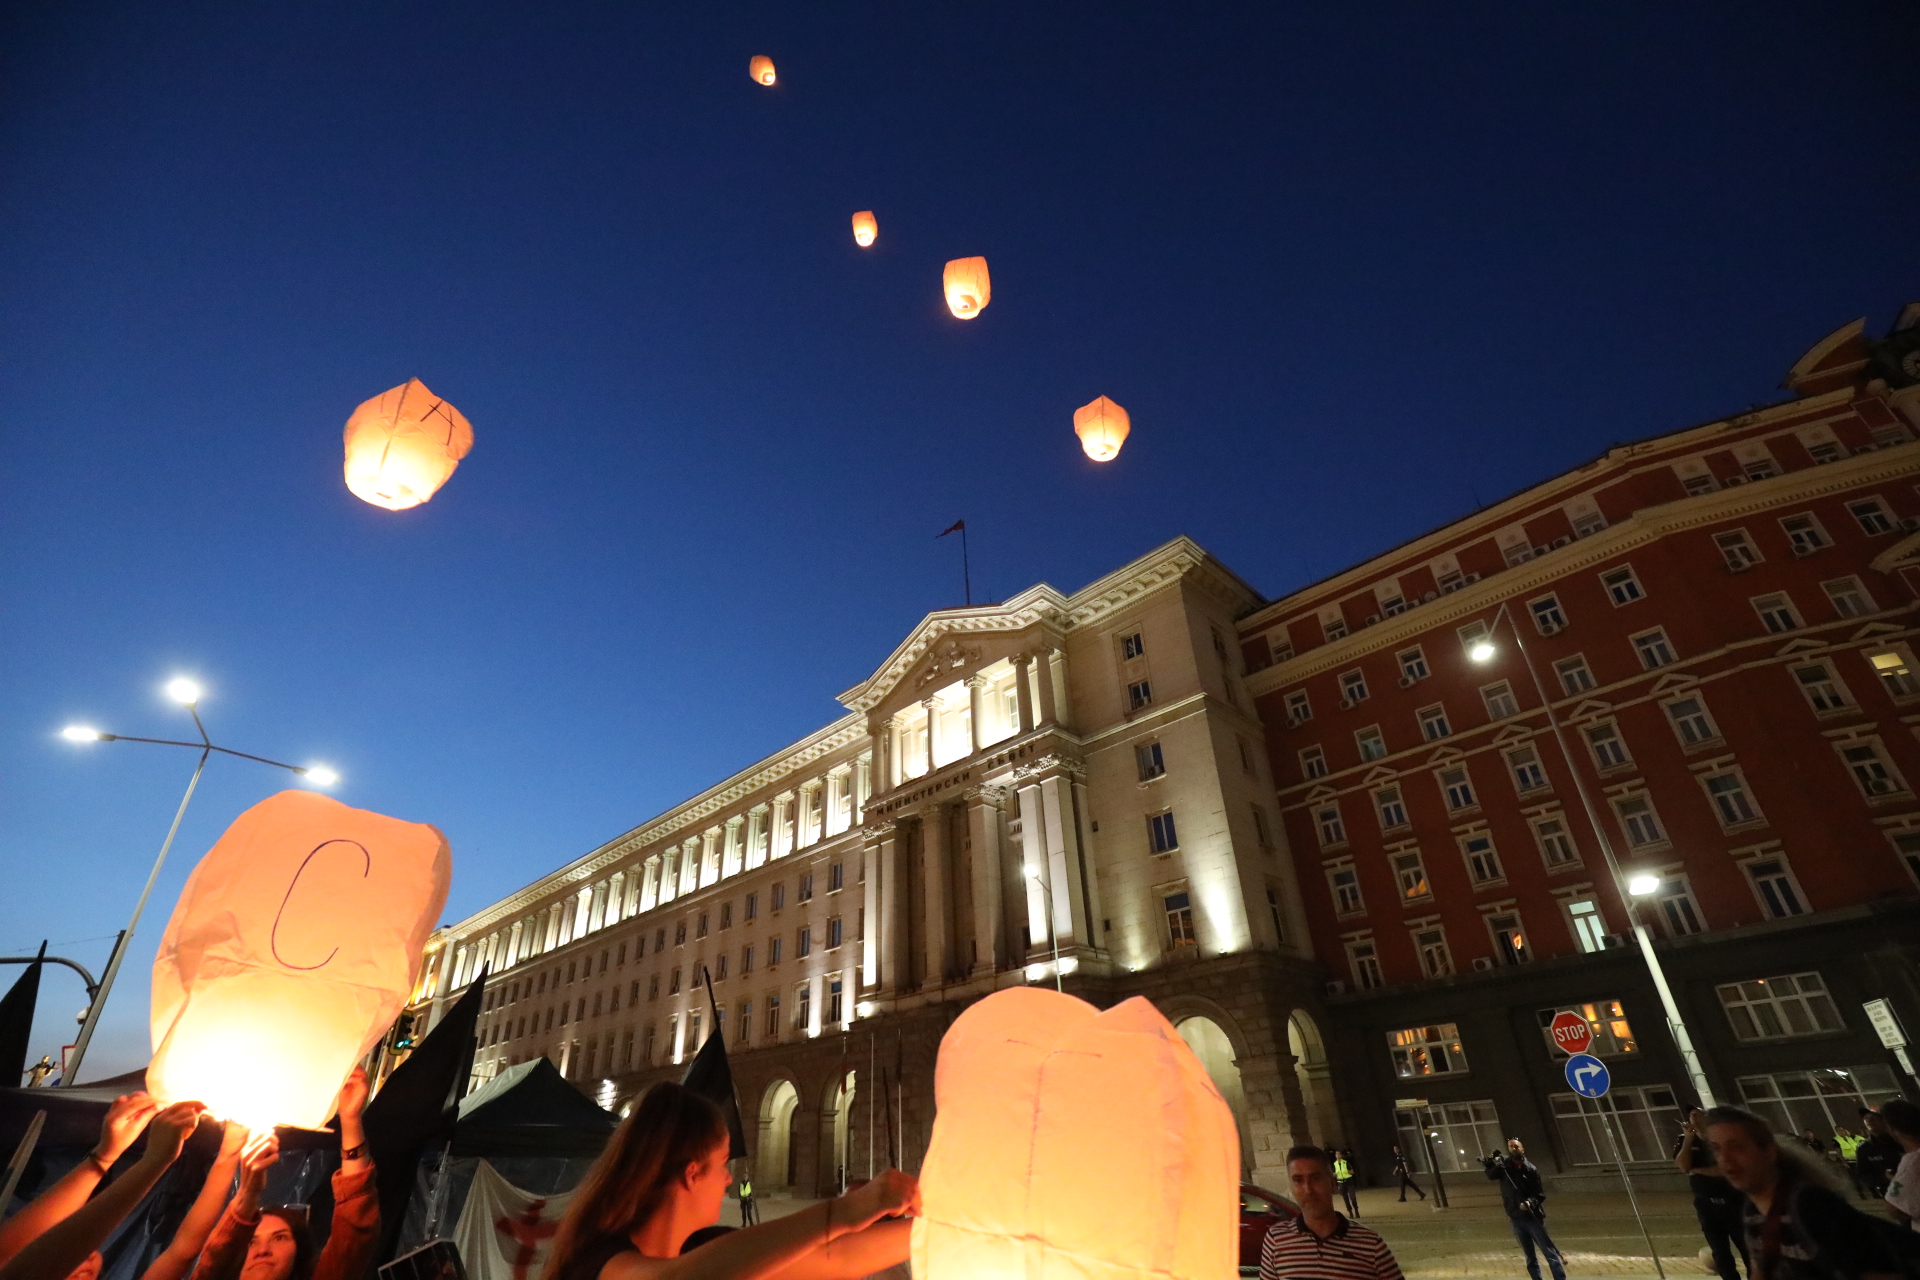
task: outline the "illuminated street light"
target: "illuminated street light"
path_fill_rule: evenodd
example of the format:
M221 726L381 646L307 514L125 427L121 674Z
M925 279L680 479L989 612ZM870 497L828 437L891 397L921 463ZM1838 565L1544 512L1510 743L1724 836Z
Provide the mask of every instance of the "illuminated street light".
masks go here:
M1498 651L1492 640L1504 618L1511 625L1518 651L1530 677L1577 792L1587 820L1615 886L1625 905L1636 941L1663 1006L1668 1028L1703 1108L1710 1109L1717 1103L1653 944L1649 930L1638 919L1631 899L1646 896L1659 889L1659 879L1643 872L1628 879L1617 861L1611 844L1547 691L1528 653L1523 633L1509 608L1509 602L1502 601L1484 635L1468 648L1468 657L1478 664L1490 660Z
M63 1077L63 1084L74 1084L97 1024L150 895L209 758L216 752L288 770L316 786L330 786L339 780L336 771L323 765L299 766L212 744L196 708L204 693L200 683L185 677L174 677L163 688L168 697L188 709L200 738L199 742L149 738L106 733L85 725L69 725L61 731L62 738L75 743L126 741L189 748L201 753L191 778L125 931L116 943L105 971L86 1011Z

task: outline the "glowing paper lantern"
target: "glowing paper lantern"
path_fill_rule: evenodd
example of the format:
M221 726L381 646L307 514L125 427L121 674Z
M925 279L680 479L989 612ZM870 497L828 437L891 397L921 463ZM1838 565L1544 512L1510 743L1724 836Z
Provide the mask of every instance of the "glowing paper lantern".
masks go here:
M473 445L473 431L467 419L449 403L433 395L417 378L360 404L345 426L345 481L350 491L366 502L392 510L405 510L428 500L450 476Z
M763 55L755 55L750 62L750 75L753 80L764 86L772 86L777 79L773 59Z
M1074 412L1074 429L1087 456L1097 462L1109 461L1116 457L1130 432L1130 419L1125 409L1103 395Z
M862 247L870 247L877 239L877 221L872 211L861 211L855 213L852 218L853 234L857 244Z
M989 304L991 293L990 278L986 258L977 256L949 261L945 267L943 279L946 301L953 315L963 319L972 319Z
M923 1211L911 1231L914 1280L1040 1280L1043 1276L1095 1280L1230 1280L1237 1275L1239 1144L1233 1116L1204 1068L1165 1017L1138 996L1104 1012L1076 998L1034 986L988 995L959 1016L942 1039L936 1073L936 1120L921 1177Z
M242 813L192 872L162 938L153 971L151 1031L155 1048L146 1086L161 1101L204 1100L215 1114L254 1126L285 1124L316 1128L327 1120L345 1075L394 1021L415 986L422 949L448 894L451 862L448 844L436 828L356 809L312 792L286 790Z

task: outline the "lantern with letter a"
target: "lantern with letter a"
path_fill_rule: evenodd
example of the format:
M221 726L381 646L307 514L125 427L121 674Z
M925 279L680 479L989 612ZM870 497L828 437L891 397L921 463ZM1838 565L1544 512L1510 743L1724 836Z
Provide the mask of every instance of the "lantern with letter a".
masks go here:
M148 1090L164 1102L197 1099L218 1115L256 1127L282 1124L314 1128L326 1122L346 1074L393 1022L413 992L423 947L446 900L452 867L448 845L438 829L356 809L311 792L287 790L242 813L190 875L162 939L154 966L152 990L153 1057L146 1076Z
M991 295L991 284L987 261L983 256L951 260L946 264L943 275L943 284L946 301L952 314L958 318L967 319L975 318L989 303Z
M1029 1280L1065 1276L1118 1280L1231 1280L1237 1273L1238 1134L1232 1114L1205 1069L1168 1021L1146 999L1134 997L1102 1013L1080 999L1041 987L1007 989L980 1000L956 1019L941 1042L936 1073L936 1118L920 1181L924 1209L912 1228L912 1267L915 1280Z
M419 379L413 379L359 405L347 422L344 433L346 483L349 490L366 502L392 510L404 510L428 501L472 448L473 432L468 420L448 402L433 395Z

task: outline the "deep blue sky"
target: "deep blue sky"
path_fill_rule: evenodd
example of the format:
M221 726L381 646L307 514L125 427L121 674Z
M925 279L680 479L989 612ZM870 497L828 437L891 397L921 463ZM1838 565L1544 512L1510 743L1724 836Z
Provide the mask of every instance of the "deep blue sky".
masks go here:
M1878 331L1920 288L1920 26L1913 3L1293 6L412 4L15 4L0 31L0 663L0 950L53 942L98 969L163 833L192 758L159 748L58 742L67 721L164 737L189 727L156 690L175 671L206 680L208 723L241 749L336 764L342 800L443 827L455 850L454 919L820 725L925 611L959 601L957 546L933 535L964 515L980 594L998 598L1040 579L1070 590L1183 531L1274 596L1624 441L1773 399L1785 366L1830 329L1864 312ZM339 429L357 402L416 375L472 418L476 449L432 504L397 516L360 504L341 485ZM280 786L269 769L220 760L195 801L87 1075L144 1061L147 966L183 876L238 811ZM1101 393L1130 409L1135 431L1118 462L1097 468L1077 451L1071 410ZM970 324L943 311L941 263L976 253L992 262L994 302ZM78 982L49 976L35 1054L69 1039ZM879 246L855 249L848 216L875 209ZM771 92L745 74L762 51L781 69Z

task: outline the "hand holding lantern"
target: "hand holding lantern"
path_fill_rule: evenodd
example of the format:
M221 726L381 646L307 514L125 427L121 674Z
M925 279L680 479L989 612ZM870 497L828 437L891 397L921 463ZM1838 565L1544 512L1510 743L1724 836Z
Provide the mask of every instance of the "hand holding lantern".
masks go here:
M129 1148L160 1110L160 1104L146 1092L136 1092L115 1098L103 1122L101 1134L90 1155L104 1172Z

